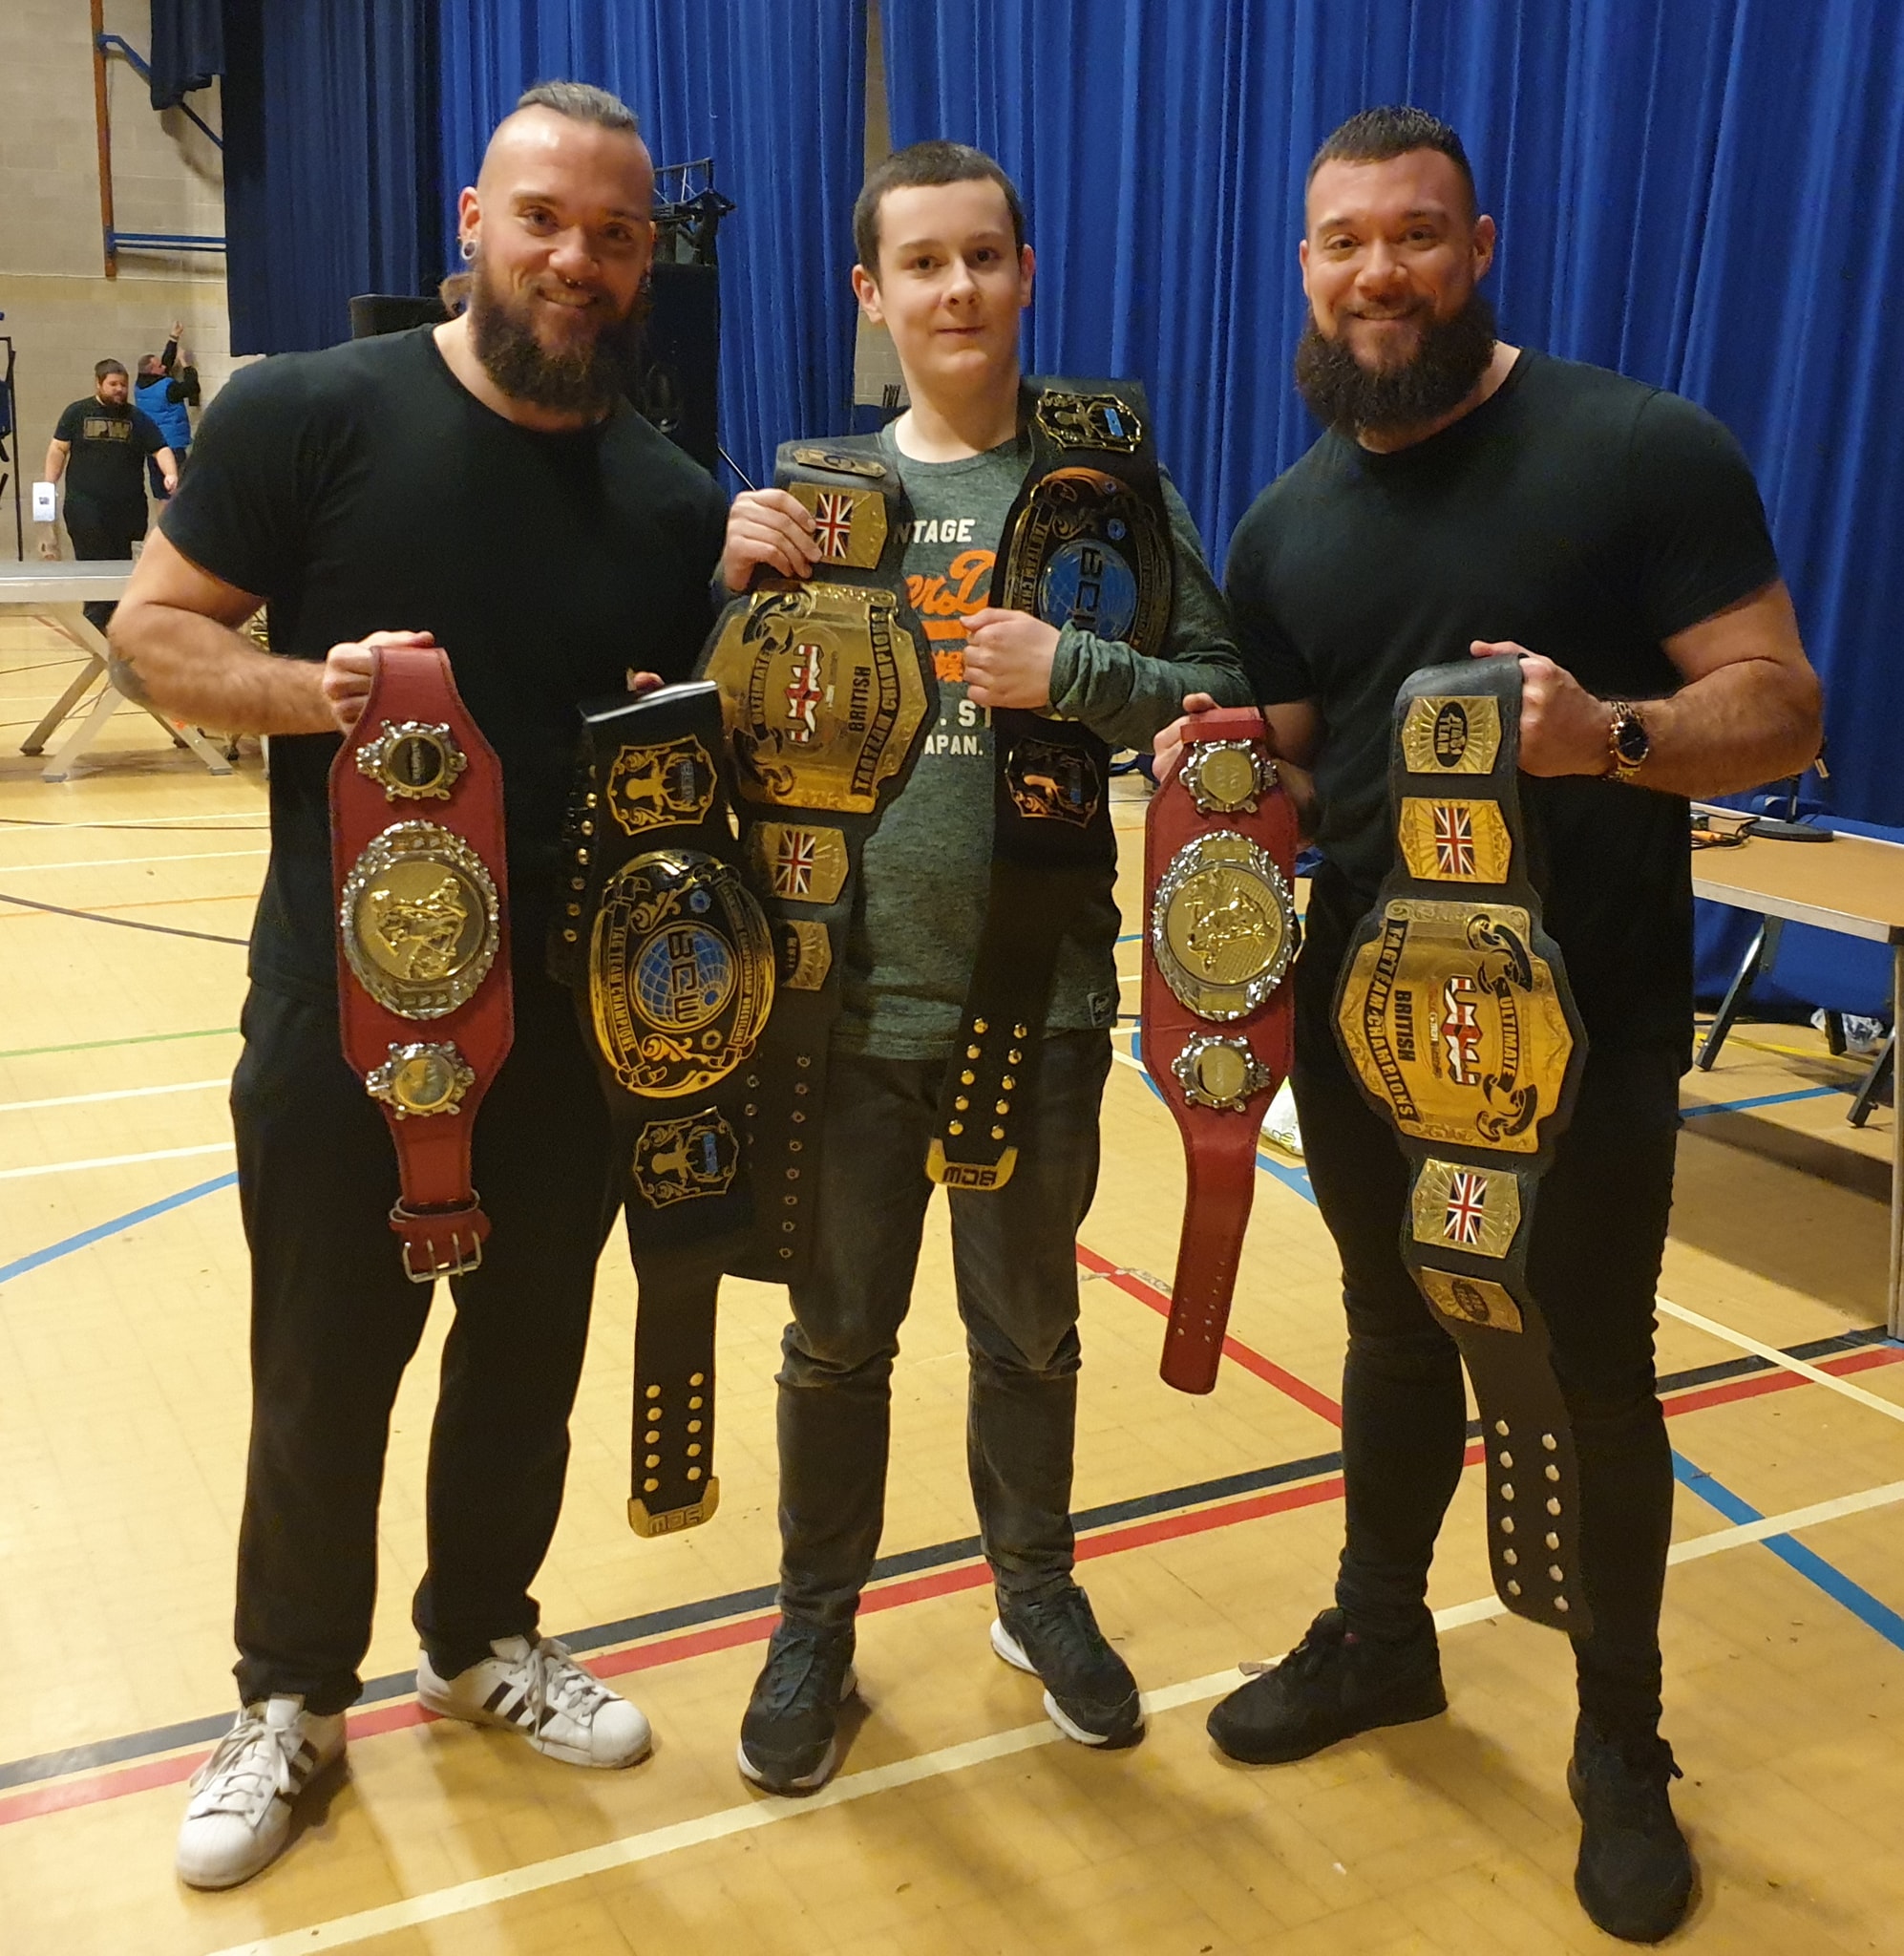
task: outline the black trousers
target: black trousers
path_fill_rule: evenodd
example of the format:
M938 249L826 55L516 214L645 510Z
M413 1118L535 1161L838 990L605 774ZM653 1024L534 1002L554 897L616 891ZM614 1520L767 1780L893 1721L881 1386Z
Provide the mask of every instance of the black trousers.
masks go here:
M1528 1277L1552 1330L1555 1367L1575 1422L1580 1479L1582 1583L1595 1624L1592 1637L1574 1640L1581 1708L1608 1733L1652 1733L1661 1714L1660 1613L1674 1497L1669 1448L1654 1383L1654 1300L1671 1205L1682 1052L1677 1047L1591 1052L1574 1119L1539 1192ZM1360 1634L1399 1640L1427 1624L1426 1586L1435 1538L1462 1470L1467 1415L1458 1349L1430 1315L1399 1254L1408 1170L1391 1128L1365 1103L1333 1039L1330 1006L1343 946L1361 907L1326 874L1312 893L1308 938L1297 968L1298 1058L1294 1082L1308 1173L1342 1260L1349 1338L1343 1391L1346 1530L1336 1598Z
M142 495L136 500L105 500L68 489L63 517L78 561L122 561L131 557L131 544L146 536L148 524L147 508ZM81 607L87 620L103 632L116 607L109 601L90 601Z
M396 1158L381 1111L342 1058L336 1011L254 986L243 1010L244 1046L231 1088L243 1216L252 1260L252 1427L238 1568L237 1672L243 1701L299 1692L315 1712L340 1712L357 1697L377 1587L377 1519L391 1403L426 1323L433 1290L406 1280L387 1214L398 1196ZM568 1420L582 1361L595 1268L620 1198L603 1099L566 993L535 972L515 974L515 1046L477 1113L473 1180L494 1227L479 1270L450 1283L456 1316L445 1347L427 1475L428 1570L414 1597L413 1621L438 1669L448 1676L489 1654L491 1639L536 1631L539 1609L529 1590L557 1523L569 1451Z
M793 1286L778 1385L782 1612L792 1620L840 1627L852 1622L882 1532L890 1435L890 1375L913 1287L925 1213L935 1186L924 1172L946 1059L899 1060L835 1053L827 1079L818 1235L812 1272ZM1022 1602L1069 1583L1075 1543L1069 1511L1080 1350L1076 1233L1092 1201L1099 1165L1099 1106L1111 1057L1105 1031L1067 1031L1046 1039L1016 1172L999 1191L949 1191L955 1280L968 1348L967 1467L984 1551L1001 1594Z

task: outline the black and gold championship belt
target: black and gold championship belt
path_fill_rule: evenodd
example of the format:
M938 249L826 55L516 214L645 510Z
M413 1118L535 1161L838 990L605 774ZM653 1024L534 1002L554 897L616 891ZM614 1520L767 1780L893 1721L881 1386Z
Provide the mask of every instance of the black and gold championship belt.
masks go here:
M340 1027L344 1056L383 1109L397 1156L401 1194L390 1215L407 1278L423 1285L477 1269L490 1225L472 1184L472 1133L479 1102L507 1056L513 1038L501 765L456 693L446 653L431 648L378 649L364 711L332 762L329 777L333 876L337 901Z
M753 1233L729 1267L755 1279L785 1284L806 1271L816 1222L819 1143L829 1041L837 1015L857 871L864 842L908 777L938 712L938 689L924 633L907 600L902 563L910 517L901 483L872 438L784 443L776 457L775 481L813 515L818 556L809 579L790 580L757 572L750 590L722 613L698 670L718 688L729 734L742 850L751 884L761 894L777 965L777 1002L763 1043L743 1074L746 1155L753 1203Z
M1110 892L1115 876L1116 843L1109 808L1110 749L1088 728L1030 711L996 709L991 717L995 767L993 860L985 921L926 1166L932 1179L957 1190L992 1190L1008 1181L1019 1156L1014 1135L1034 1087L1058 949L1095 892ZM991 606L1029 612L1060 628L1068 624L1156 657L1164 648L1174 602L1174 551L1142 387L1132 381L1030 380L1023 392L1023 413L1031 446L1030 467L1004 525L990 592Z
M1412 1168L1402 1256L1438 1322L1456 1339L1473 1384L1484 1432L1491 1565L1499 1596L1514 1613L1580 1637L1593 1627L1578 1571L1579 1493L1572 1423L1552 1366L1549 1334L1527 1278L1537 1189L1571 1116L1587 1046L1557 946L1544 932L1518 790L1521 665L1511 657L1466 661L1415 672L1398 694L1390 787L1398 859L1345 958L1335 1003L1337 1038L1366 1096L1392 1122Z
M718 689L701 682L585 705L581 758L565 840L566 891L550 931L550 974L572 988L608 1102L618 1155L625 1166L624 1202L638 1286L629 1524L644 1537L672 1533L710 1519L720 1499L713 1463L716 1306L728 1244L747 1229L753 1205L743 1167L745 1080L768 1023L775 993L774 951L767 922L742 876L722 777L723 726Z

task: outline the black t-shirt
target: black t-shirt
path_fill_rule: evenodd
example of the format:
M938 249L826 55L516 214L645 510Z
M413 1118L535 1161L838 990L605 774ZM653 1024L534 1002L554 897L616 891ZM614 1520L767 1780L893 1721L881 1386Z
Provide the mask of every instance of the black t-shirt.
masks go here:
M144 459L168 444L155 421L129 402L122 405L101 402L95 395L72 403L62 412L55 429L55 438L71 445L65 475L67 493L105 503L131 503L145 507Z
M1564 667L1597 696L1640 700L1667 695L1682 684L1661 642L1773 582L1779 571L1757 488L1740 446L1717 419L1682 398L1595 368L1525 351L1495 395L1438 436L1390 455L1330 433L1259 497L1235 534L1226 580L1240 646L1262 701L1316 700L1324 725L1316 772L1321 812L1318 844L1345 889L1324 893L1323 922L1347 907L1366 908L1394 856L1386 786L1395 693L1412 670L1467 657L1470 641L1514 641ZM1678 797L1586 776L1522 780L1523 804L1545 842L1544 919L1563 952L1591 1039L1609 1046L1688 1040L1691 1015L1691 893L1686 802Z
M522 429L482 405L453 377L428 329L275 358L236 373L208 410L193 446L192 466L162 518L165 538L185 556L225 582L268 599L272 650L310 661L379 628L429 630L448 654L460 696L502 762L513 953L521 967L538 968L556 888L561 822L580 734L579 702L624 690L628 668L685 679L712 620L709 587L723 543L726 502L709 476L625 404L590 430L557 434ZM272 857L252 936L251 973L259 983L314 1000L334 994L336 960L327 786L336 734L276 736L271 743Z

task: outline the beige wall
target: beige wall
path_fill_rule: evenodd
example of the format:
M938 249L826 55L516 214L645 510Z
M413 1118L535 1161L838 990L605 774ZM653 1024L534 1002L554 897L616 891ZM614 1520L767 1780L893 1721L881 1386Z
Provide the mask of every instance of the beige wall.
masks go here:
M88 0L0 0L0 310L16 348L19 424L15 453L26 485L39 478L53 425L66 403L91 393L93 363L110 355L133 369L139 353L159 351L170 322L182 319L208 396L230 372L223 260L212 255L121 253L116 280L104 277ZM222 236L224 228L221 159L215 147L177 110L155 116L144 84L121 57L108 59L116 224L121 230ZM149 53L149 0L106 0L106 28ZM11 486L0 501L0 560L14 554ZM192 97L193 108L215 129L219 126L217 86ZM27 553L36 546L28 510Z

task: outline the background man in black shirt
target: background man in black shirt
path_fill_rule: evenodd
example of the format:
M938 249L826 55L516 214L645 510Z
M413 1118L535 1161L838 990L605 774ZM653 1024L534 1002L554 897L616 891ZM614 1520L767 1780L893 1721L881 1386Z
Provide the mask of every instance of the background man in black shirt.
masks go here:
M77 560L113 562L130 558L132 543L147 534L147 509L144 473L149 457L168 497L178 481L178 459L162 432L147 414L130 404L127 369L108 358L95 365L95 394L69 405L60 415L46 457L44 480L56 482L66 475L65 520ZM103 630L113 615L113 604L95 600L83 606L88 620Z
M470 309L442 327L271 360L238 373L207 413L186 479L139 566L115 627L114 645L170 712L273 735L272 857L253 933L244 1048L232 1087L241 1196L253 1266L253 1429L239 1561L240 1719L200 1777L179 1839L180 1873L194 1885L227 1886L258 1871L285 1845L293 1799L314 1772L338 1757L372 1626L378 1499L391 1400L424 1326L431 1293L406 1281L386 1219L399 1186L384 1119L340 1054L327 778L339 736L362 712L376 647L442 645L466 705L503 764L515 1041L474 1128L474 1180L494 1226L479 1270L459 1278L432 1442L428 1570L415 1598L419 1697L451 1715L518 1728L537 1749L577 1764L626 1765L648 1750L647 1723L538 1632L533 1581L560 1507L595 1269L620 1195L604 1107L566 994L541 969L581 700L623 689L627 671L685 678L710 621L709 583L723 545L725 502L711 480L624 403L624 358L652 250L652 166L628 110L603 92L558 82L532 90L494 135L477 185L459 202ZM273 657L234 631L264 597Z
M1673 1756L1661 1737L1659 1624L1673 1488L1653 1363L1653 1302L1670 1211L1678 1097L1692 1031L1687 797L1745 788L1803 768L1819 748L1818 698L1746 462L1728 433L1693 405L1610 373L1500 344L1478 287L1495 244L1457 136L1418 110L1371 110L1331 136L1311 166L1301 265L1312 318L1297 359L1297 382L1328 432L1244 517L1227 573L1238 634L1291 784L1310 803L1322 854L1297 973L1297 1096L1311 1182L1341 1254L1350 1339L1343 1386L1346 1539L1335 1600L1282 1665L1223 1700L1209 1724L1224 1752L1255 1764L1296 1759L1366 1728L1429 1717L1446 1707L1426 1585L1434 1539L1462 1470L1466 1410L1457 1348L1431 1319L1398 1250L1407 1175L1398 1142L1351 1080L1333 1036L1331 999L1346 945L1393 859L1386 781L1393 701L1409 672L1470 654L1523 659L1522 800L1546 843L1545 918L1563 953L1591 1043L1576 1112L1543 1188L1529 1268L1576 1429L1581 1489L1581 1565L1595 1634L1575 1641L1581 1710L1569 1782L1584 1823L1576 1890L1603 1929L1642 1942L1669 1933L1688 1905L1692 1865L1666 1796Z

